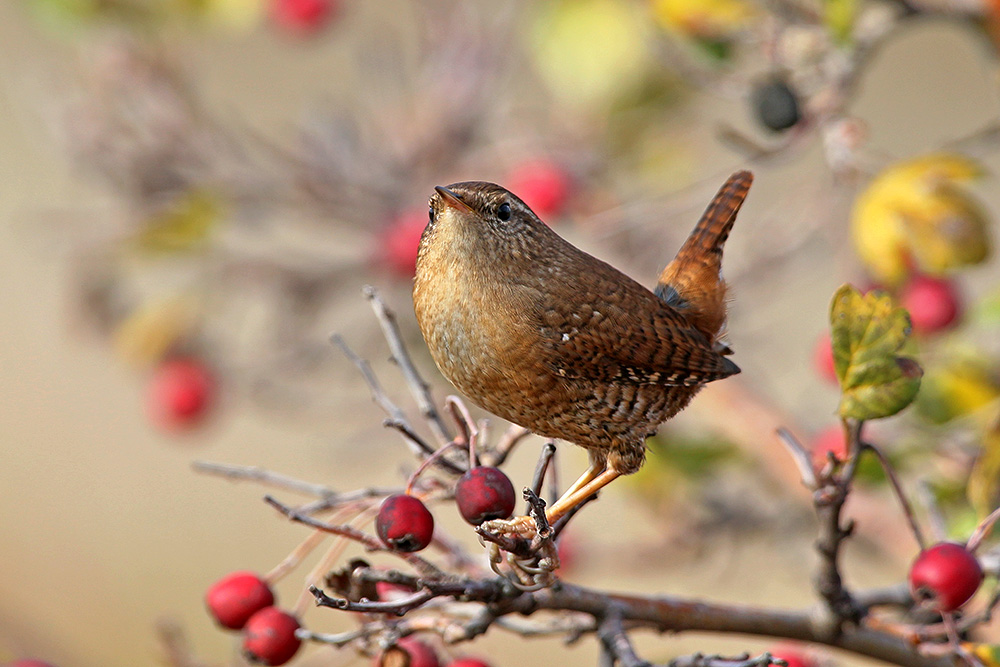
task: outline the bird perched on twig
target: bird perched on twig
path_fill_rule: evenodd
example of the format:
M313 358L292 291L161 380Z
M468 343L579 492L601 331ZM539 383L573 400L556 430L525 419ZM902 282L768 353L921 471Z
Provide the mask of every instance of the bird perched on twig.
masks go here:
M654 292L566 241L544 224L518 197L497 184L469 181L438 188L430 200L430 219L420 241L413 295L417 320L435 362L446 377L478 405L541 436L566 440L588 449L592 466L545 514L552 523L618 476L637 472L645 459L645 439L663 422L685 407L703 384L739 373L739 367L726 356L732 351L721 341L726 317L726 285L721 273L722 249L752 181L752 174L741 170L723 185L678 253L661 274Z

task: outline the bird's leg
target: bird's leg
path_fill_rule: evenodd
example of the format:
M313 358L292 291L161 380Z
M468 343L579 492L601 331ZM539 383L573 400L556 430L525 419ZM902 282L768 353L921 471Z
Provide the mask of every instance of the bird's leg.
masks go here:
M554 506L558 505L563 502L566 498L577 492L581 488L590 482L606 469L606 460L596 460L592 458L589 468L569 487L553 505Z
M546 517L551 525L553 524L582 502L583 502L622 474L612 467L605 468L597 474L593 465L563 496L546 511Z

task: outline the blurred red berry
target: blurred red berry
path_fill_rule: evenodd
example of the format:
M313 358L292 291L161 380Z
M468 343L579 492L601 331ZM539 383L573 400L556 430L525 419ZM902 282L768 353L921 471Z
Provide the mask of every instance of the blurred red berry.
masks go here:
M507 188L521 199L543 220L561 215L568 201L572 184L569 174L559 164L547 159L536 159L522 164L511 171L507 178Z
M900 294L901 305L909 312L914 331L927 334L938 332L949 327L958 319L961 309L960 299L956 286L950 281L923 275L914 275L903 288Z
M983 580L983 571L977 559L963 545L942 541L920 552L910 568L909 581L912 596L918 602L925 602L931 608L939 612L948 612L956 610L966 603L975 594Z
M195 358L173 358L165 361L154 372L149 388L148 409L153 422L168 431L179 431L192 428L201 423L208 414L216 395L216 382L213 374L204 362Z
M817 661L813 656L797 645L793 644L782 644L769 651L773 657L782 659L787 663L788 667L817 667Z
M295 617L273 606L263 608L251 616L243 629L243 649L247 658L253 662L271 666L282 665L290 661L300 647L301 641L294 635L300 625Z
M337 10L337 0L272 0L271 15L275 24L286 31L302 36L307 36L318 32L325 27L335 15Z
M434 649L427 644L413 637L404 637L391 647L376 657L374 663L375 667L389 667L406 663L410 667L440 667L440 661ZM409 657L408 663L393 657L393 654L397 654L404 651Z
M470 469L458 480L455 492L456 503L463 518L472 525L478 525L488 520L508 518L512 514L516 501L515 490L507 475L497 467L479 466Z
M380 601L389 601L410 595L415 591L403 585L389 582L379 581L375 583L376 593Z
M492 667L489 663L479 659L470 657L462 657L450 662L447 667Z
M206 595L206 603L210 613L222 627L232 629L242 629L250 617L259 610L274 604L274 595L267 583L253 572L240 571L232 573L221 579L211 586Z
M422 502L415 497L405 494L397 494L386 498L382 504L376 519L376 531L382 542L391 548L405 552L419 551L427 546L433 538L434 521L433 516Z
M842 425L833 425L820 432L812 441L812 457L813 465L819 469L826 465L828 452L833 454L838 461L845 461L848 457L846 436Z
M839 385L839 380L836 372L831 336L829 332L823 332L817 340L814 349L814 364L821 377L832 384Z
M419 244L423 231L428 222L427 211L409 211L398 215L379 234L377 239L378 245L375 251L374 260L376 264L401 278L410 279L414 277Z

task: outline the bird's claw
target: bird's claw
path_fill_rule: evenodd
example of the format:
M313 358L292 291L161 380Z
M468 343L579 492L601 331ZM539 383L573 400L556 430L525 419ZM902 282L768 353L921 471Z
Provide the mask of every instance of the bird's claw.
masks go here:
M507 520L494 520L482 523L478 533L488 541L488 552L491 569L499 575L508 579L513 585L522 590L533 591L549 586L555 581L554 572L559 566L559 559L555 544L549 536L540 537L534 518L526 516L520 516Z

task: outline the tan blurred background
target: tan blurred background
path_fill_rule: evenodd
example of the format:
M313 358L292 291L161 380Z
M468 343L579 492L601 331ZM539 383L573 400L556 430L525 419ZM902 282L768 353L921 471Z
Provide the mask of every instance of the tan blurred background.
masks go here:
M205 586L232 569L269 570L305 535L303 531L278 519L260 502L261 488L198 476L189 467L194 458L255 465L340 488L385 482L406 460L398 439L379 428L381 417L350 365L337 358L328 420L283 418L235 401L206 432L180 442L152 431L144 413L143 384L101 344L74 331L69 285L74 237L62 238L68 229L117 210L109 193L73 173L49 130L54 97L72 76L77 50L72 43L41 32L14 1L0 7L0 366L0 660L32 655L65 667L157 664L162 659L154 630L157 620L170 617L185 629L196 654L213 662L231 664L235 639L214 630L200 602ZM998 112L994 66L982 45L948 22L927 22L889 44L863 78L854 110L868 122L874 151L899 157L934 148L991 120ZM829 295L853 268L842 224L808 243L780 273L755 277L752 291L737 283L731 336L748 386L756 386L807 429L821 425L833 410L835 394L816 380L808 366L814 335L822 327ZM361 35L370 35L387 12L357 2L330 35L306 47L293 48L263 31L239 36L189 33L178 44L186 71L212 109L282 135L315 98L336 93L339 69ZM655 572L613 566L614 559L585 560L575 578L595 585L786 605L809 604L810 525L798 508L782 534L711 540L707 547ZM741 251L768 241L754 236L755 219L782 220L791 225L815 215L847 216L846 200L830 197L820 211L814 200L829 185L817 150L783 164L758 169L757 184L732 240L726 261L739 274ZM688 227L722 175L742 160L713 141L713 122L750 127L741 104L704 97L689 114L703 121L691 132L704 139L693 179L706 179L677 225ZM495 665L593 664L597 652L591 639L567 649L554 641L521 641L494 631L469 649L489 654ZM622 510L636 518L627 533L647 538L644 512L631 507L628 490L614 486L579 519L587 548L607 557ZM643 636L639 646L655 659L695 650L710 652L766 646L766 642L698 637L675 639ZM847 558L853 581L884 584L899 579L904 565L853 544ZM369 317L357 287L374 279L359 268L356 276L345 281L341 320L327 323L351 340L354 324ZM384 294L413 332L405 286L386 284ZM311 611L306 620L313 629L345 627L334 612ZM314 664L363 664L360 659L318 648ZM519 454L512 470L528 474L539 444L533 441ZM1000 201L992 175L977 188L994 212ZM279 587L284 600L294 601L301 580L298 571ZM583 457L575 452L561 462L569 475L582 468ZM601 255L601 241L580 233L576 239ZM793 489L773 493L775 504L798 493ZM368 325L352 335L358 343L373 330ZM392 373L382 357L375 360L380 373Z

